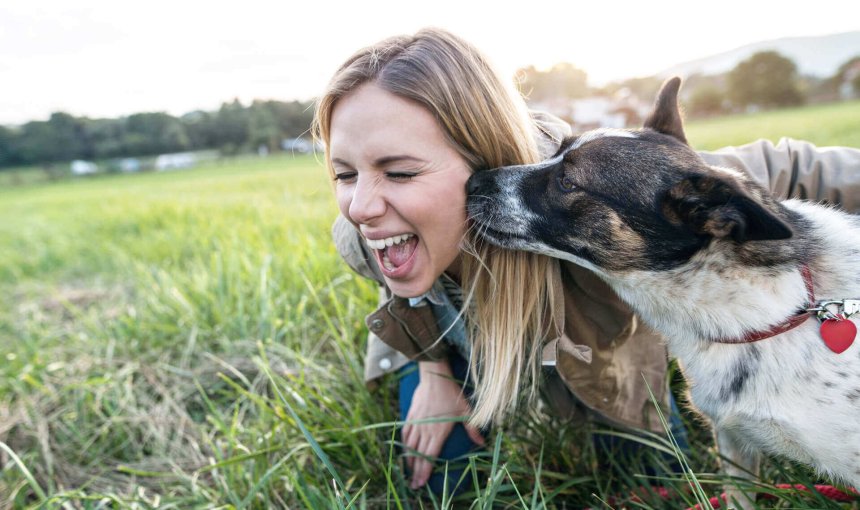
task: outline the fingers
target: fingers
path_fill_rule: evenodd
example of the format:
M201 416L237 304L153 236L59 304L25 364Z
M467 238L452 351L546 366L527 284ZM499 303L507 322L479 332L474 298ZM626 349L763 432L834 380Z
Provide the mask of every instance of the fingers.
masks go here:
M437 457L441 450L442 444L436 436L426 436L419 443L418 452L427 457L416 456L413 464L414 468L412 474L412 478L410 487L414 490L424 486L428 481L432 473L434 465L433 460Z
M401 430L401 441L404 445L408 445L412 435L413 427L406 425L404 425Z
M433 466L428 460L418 457L414 457L415 459L410 486L413 491L425 485L429 479Z
M410 452L417 449L418 441L417 435L415 433L415 427L410 425L404 425L401 432L402 436L402 442L406 450L405 458L407 470L410 472L414 472L414 464L416 457Z
M406 466L411 475L410 487L414 490L424 486L430 478L434 466L433 462L440 452L445 440L448 436L449 431L435 424L429 425L404 425L401 432L403 444L406 450Z

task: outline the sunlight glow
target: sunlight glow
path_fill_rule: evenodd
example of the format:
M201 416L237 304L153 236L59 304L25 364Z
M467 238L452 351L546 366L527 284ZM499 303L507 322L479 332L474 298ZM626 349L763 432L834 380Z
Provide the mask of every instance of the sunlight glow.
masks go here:
M592 84L656 73L675 64L725 51L748 43L788 36L820 35L860 29L860 3L823 0L799 13L777 1L747 2L732 0L700 6L677 0L657 2L567 2L537 1L521 3L521 9L501 9L497 3L444 0L409 10L401 1L357 2L250 2L223 4L199 1L131 3L102 0L22 2L14 1L0 4L0 73L3 93L0 97L0 123L15 123L45 118L56 109L90 117L115 116L141 111L165 111L177 115L196 109L212 110L235 97L246 103L254 98L288 100L313 98L322 88L338 65L356 49L394 34L409 33L427 25L446 28L474 43L507 75L528 64L545 69L558 62L569 62L586 71Z

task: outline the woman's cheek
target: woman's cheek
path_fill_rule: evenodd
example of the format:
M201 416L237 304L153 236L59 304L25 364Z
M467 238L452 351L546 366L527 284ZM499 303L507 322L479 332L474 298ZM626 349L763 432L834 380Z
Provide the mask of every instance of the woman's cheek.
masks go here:
M348 213L351 200L351 194L344 190L342 186L339 186L335 192L335 196L338 207L341 214L348 219L349 219Z

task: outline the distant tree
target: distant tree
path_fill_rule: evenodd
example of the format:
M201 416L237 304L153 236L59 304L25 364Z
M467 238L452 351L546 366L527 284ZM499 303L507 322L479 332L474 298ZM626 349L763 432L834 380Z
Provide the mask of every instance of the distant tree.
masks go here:
M268 101L265 104L273 114L277 121L280 134L286 138L296 138L308 135L313 116L313 103L309 101L294 101L290 102Z
M837 90L844 83L850 83L851 88L855 97L860 96L860 55L853 57L841 65L834 75L832 79Z
M249 121L248 134L251 147L258 147L262 145L266 146L270 150L275 150L279 145L281 135L276 116L264 101L254 101L249 109Z
M52 161L66 161L74 159L92 159L92 149L87 139L84 121L64 112L56 112L51 114L48 123L53 147L50 148Z
M652 101L655 97L661 85L664 80L659 77L649 77L633 78L611 83L602 88L602 92L606 95L613 95L623 89L629 90L631 94L645 101ZM688 86L685 82L685 88Z
M840 99L844 91L842 90L843 86L846 81L850 82L851 69L856 63L860 62L860 54L844 62L831 76L824 78L817 78L809 76L802 78L808 82L807 101L813 102L832 101ZM860 94L860 90L852 89L856 94Z
M180 120L184 127L189 139L190 148L197 150L217 147L217 136L216 115L208 112L198 110L183 115Z
M42 164L45 169L57 173L66 167L52 164L77 159L104 159L150 155L188 150L217 149L229 154L264 144L273 149L278 147L282 138L307 136L313 115L312 102L254 101L247 109L236 99L221 105L217 112L194 111L177 118L163 112L139 113L116 119L99 119L77 118L62 112L53 113L48 121L33 121L12 129L0 126L0 167L22 164Z
M0 125L0 170L4 167L10 166L16 163L17 155L14 149L14 138L15 134L12 130Z
M215 144L223 153L232 154L238 152L243 146L247 145L249 132L249 116L247 111L238 99L234 99L231 103L223 103L216 116L215 131Z
M166 125L164 129L159 136L158 140L162 148L161 152L165 152L184 151L189 149L190 145L189 139L184 129L184 127L178 119L170 116L170 120Z
M758 52L748 59L741 62L728 74L728 96L735 105L743 107L754 105L766 107L773 107L794 105L802 103L804 99L798 84L798 75L797 68L793 61L773 51Z
M20 160L24 164L30 164L50 161L52 156L45 148L45 144L49 142L50 138L50 127L46 121L31 121L21 126L18 139L16 145L16 151Z
M85 131L92 149L94 159L102 159L118 157L126 155L124 146L125 124L124 119L99 119L95 120L88 120L85 124Z
M518 88L529 100L542 101L579 98L588 95L587 74L582 70L569 63L558 63L547 71L539 71L532 66L517 71Z
M841 80L845 80L849 72L850 72L860 64L860 54L851 58L840 66L836 72L834 76Z
M34 121L24 124L21 128L19 138L16 145L21 162L26 164L39 163L50 163L92 157L92 150L88 143L83 121L65 113L57 112L52 114L48 121Z
M125 133L123 138L124 152L128 155L148 155L188 150L190 143L184 127L178 119L166 113L160 112L153 113L139 113L131 115L125 120Z
M691 92L688 101L688 113L692 115L711 115L719 113L723 110L723 104L725 97L724 92L716 86L711 84L701 84Z

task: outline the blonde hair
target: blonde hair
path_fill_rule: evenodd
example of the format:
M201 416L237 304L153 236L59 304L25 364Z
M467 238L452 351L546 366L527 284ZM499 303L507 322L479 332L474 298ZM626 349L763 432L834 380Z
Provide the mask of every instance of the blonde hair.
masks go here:
M538 159L535 128L523 101L510 84L506 86L488 62L475 48L456 36L440 29L424 29L412 36L395 36L358 51L338 69L317 105L313 129L315 137L327 145L329 141L331 115L338 101L362 84L370 82L395 95L412 100L423 106L435 116L450 143L468 163L473 171L534 162ZM470 367L475 386L471 422L480 425L497 422L515 407L523 387L531 399L537 392L543 339L550 333L552 310L561 305L553 302L552 259L534 254L503 249L483 243L470 231L464 241L461 274L469 337L472 344ZM326 152L326 165L332 173L330 156Z

